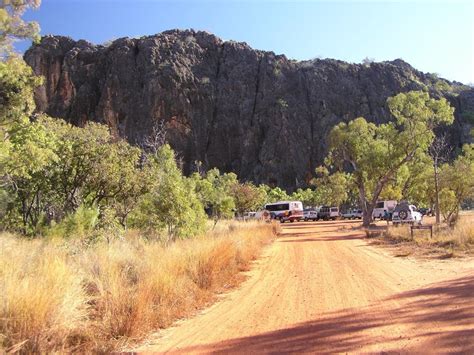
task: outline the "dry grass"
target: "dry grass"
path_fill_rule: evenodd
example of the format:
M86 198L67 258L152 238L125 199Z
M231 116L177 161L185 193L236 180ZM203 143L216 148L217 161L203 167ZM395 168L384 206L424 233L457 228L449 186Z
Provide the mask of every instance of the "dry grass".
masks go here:
M410 226L404 226L396 227L390 226L382 235L384 241L403 247L404 253L407 255L416 253L426 255L432 255L436 257L452 257L458 255L474 253L474 215L463 215L453 229L444 225L433 230L433 238L431 238L429 230L414 230L414 236L412 240Z
M235 284L239 272L248 269L251 261L257 257L265 244L269 243L276 233L274 225L255 222L221 222L215 230L204 236L190 240L180 241L168 246L156 241L147 241L130 232L125 240L118 240L108 244L99 244L92 247L83 247L80 241L56 241L27 240L6 234L0 235L0 284L1 292L0 351L42 352L65 351L109 351L120 348L158 328L169 326L176 319L189 315L212 300L216 293Z

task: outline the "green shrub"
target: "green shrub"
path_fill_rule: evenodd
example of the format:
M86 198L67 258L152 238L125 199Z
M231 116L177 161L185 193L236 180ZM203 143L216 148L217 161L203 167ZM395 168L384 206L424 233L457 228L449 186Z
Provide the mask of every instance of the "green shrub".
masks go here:
M57 224L53 222L51 226L46 229L46 235L52 237L70 238L71 237L85 238L91 234L97 224L99 216L99 212L98 208L89 208L82 205L74 212L68 215Z

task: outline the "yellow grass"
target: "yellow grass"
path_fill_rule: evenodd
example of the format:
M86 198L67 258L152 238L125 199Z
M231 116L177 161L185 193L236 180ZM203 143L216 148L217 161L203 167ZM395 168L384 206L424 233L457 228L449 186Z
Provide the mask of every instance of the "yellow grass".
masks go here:
M89 247L83 246L80 240L64 241L25 240L6 234L0 235L0 289L1 293L0 340L0 351L44 352L61 351L111 351L141 338L154 329L168 326L178 318L191 314L210 301L217 292L235 284L240 271L248 269L250 262L258 256L263 246L276 235L275 225L253 222L219 222L214 231L192 240L179 241L168 246L156 241L147 241L130 232L125 239Z
M412 239L409 226L391 227L384 233L384 236L392 242L399 243L407 242L412 244L417 247L421 247L427 249L442 248L448 251L452 254L457 251L465 251L469 252L474 250L474 215L461 215L454 228L452 228L442 225L438 228L434 227L433 234L433 238L431 238L429 230L414 230L414 238Z

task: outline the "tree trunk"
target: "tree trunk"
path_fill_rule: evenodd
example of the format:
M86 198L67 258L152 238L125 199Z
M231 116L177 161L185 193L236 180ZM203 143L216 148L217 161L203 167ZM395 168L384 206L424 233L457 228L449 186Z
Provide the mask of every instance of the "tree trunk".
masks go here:
M365 194L365 190L363 187L359 186L359 197L360 203L363 213L363 227L367 227L371 224L373 220L372 215L374 207L374 204L368 203Z
M439 196L439 181L438 166L437 159L435 159L434 168L435 188L435 206L436 220L436 224L439 225L441 220L440 219L440 215Z
M368 227L373 221L373 215L372 217L374 206L373 204L367 204L365 210L363 210L363 225L364 227Z

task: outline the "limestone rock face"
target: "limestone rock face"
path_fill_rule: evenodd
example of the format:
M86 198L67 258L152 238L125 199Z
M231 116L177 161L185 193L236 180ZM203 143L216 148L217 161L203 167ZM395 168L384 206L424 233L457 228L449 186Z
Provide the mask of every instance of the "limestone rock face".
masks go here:
M305 185L327 152L326 137L335 124L361 116L378 123L391 120L385 100L396 93L412 90L429 90L431 95L447 97L456 108L456 122L449 130L453 144L459 145L471 139L468 133L473 126L462 112L474 112L474 90L459 83L438 79L435 75L421 73L402 60L365 64L353 64L331 59L296 62L281 55L252 49L247 44L222 40L206 32L170 30L153 36L136 39L124 38L116 40L108 46L94 45L82 40L78 41L59 36L48 36L25 52L25 59L36 73L45 77L44 85L37 89L35 97L38 109L54 117L59 117L79 126L91 121L106 123L114 133L135 144L141 144L155 125L164 125L169 142L183 160L185 173L193 171L196 162L201 161L206 168L217 167L223 171L234 171L244 180L274 184L291 189Z

